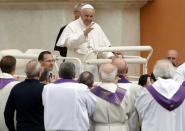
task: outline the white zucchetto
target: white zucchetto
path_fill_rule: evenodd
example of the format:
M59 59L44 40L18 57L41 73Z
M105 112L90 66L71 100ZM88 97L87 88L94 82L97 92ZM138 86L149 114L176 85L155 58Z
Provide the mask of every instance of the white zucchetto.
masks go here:
M80 8L83 9L94 9L94 7L93 6L89 4L85 4L85 5Z

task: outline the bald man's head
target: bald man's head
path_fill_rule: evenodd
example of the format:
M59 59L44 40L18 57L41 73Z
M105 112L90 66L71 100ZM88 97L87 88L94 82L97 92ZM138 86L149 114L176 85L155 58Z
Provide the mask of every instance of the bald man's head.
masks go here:
M128 72L128 66L125 60L121 58L115 58L112 60L112 64L116 66L118 70L118 75L126 75Z
M117 70L116 66L113 65L109 63L107 64L103 64L101 65L99 70L100 74L100 76L103 82L114 82L117 74Z
M175 67L177 67L179 63L178 64L178 59L179 55L177 50L171 49L172 50L168 50L167 55L167 59L169 59Z

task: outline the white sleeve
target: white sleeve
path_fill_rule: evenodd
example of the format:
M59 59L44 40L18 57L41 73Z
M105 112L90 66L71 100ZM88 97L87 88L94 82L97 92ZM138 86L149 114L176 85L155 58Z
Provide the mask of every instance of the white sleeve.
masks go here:
M130 131L140 131L141 129L141 124L139 120L139 116L137 110L135 109L133 113L131 115L129 119L129 123L128 121Z
M179 82L181 82L185 80L185 63L183 63L183 64L179 66L176 70L174 77L174 81L175 80Z
M135 107L136 100L140 93L142 89L142 87L136 84L132 83L131 83L129 87L127 89L128 97L130 98L128 98L130 105L128 103L128 107L126 108L130 108L128 110L129 119L128 122L130 130L131 131L140 131L140 122L139 117L137 111Z
M93 93L92 94L88 88L85 93L86 95L85 94L86 98L85 96L86 101L86 105L89 116L91 116L94 112L96 108L96 98Z
M66 46L72 48L78 48L78 46L87 41L87 38L85 36L83 31L79 31L79 33L75 32L74 33L74 29L68 25L64 30L60 37L58 42L57 45L58 46Z
M46 92L46 88L44 86L42 94L42 103L44 107L45 104L45 98Z
M103 48L104 47L111 47L111 44L104 32L100 26L98 24L99 29L99 33L102 39ZM106 58L110 58L114 56L115 55L111 52L102 52L101 55L101 57Z

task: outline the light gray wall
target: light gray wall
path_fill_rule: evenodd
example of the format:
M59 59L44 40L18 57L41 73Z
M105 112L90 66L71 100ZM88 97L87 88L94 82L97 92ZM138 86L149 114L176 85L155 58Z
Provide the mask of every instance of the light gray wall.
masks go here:
M58 52L54 52L53 49L56 37L61 26L62 26L73 20L73 16L72 11L74 4L69 4L50 6L51 5L44 6L40 4L34 6L29 4L25 6L17 4L4 7L5 6L0 6L0 14L0 50L5 49L19 49L26 52L27 49L38 48L49 50L53 52L54 54L58 54ZM104 8L102 4L101 6L95 6L96 12L95 21L101 26L111 42L113 46L124 45L140 45L140 12L139 8L134 7L124 8L121 6L119 7L109 6L109 8ZM132 68L131 69L130 73L135 73L139 71L139 66L128 66Z
M12 9L10 8L4 9L0 9L0 49L15 48L22 49L20 50L25 50L29 48L42 48L47 49L52 51L56 37L61 26L62 26L73 20L72 7L71 5L67 5L58 9L52 8L43 8L45 9L39 8L30 8L26 9L22 8L16 8ZM139 9L120 9L114 8L110 9L104 8L97 8L96 11L95 21L100 24L103 29L113 45L138 45L140 40L139 23Z

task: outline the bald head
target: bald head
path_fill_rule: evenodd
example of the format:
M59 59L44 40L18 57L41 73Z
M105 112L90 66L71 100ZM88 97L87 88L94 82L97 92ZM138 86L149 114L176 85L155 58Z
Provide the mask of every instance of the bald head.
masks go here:
M95 14L95 10L93 6L89 4L85 4L85 5L81 7L81 17L83 22L86 26L90 25L93 20L93 18Z
M168 50L167 53L167 59L169 59L176 68L178 65L178 59L179 55L177 50L171 49L172 50Z
M118 75L126 75L128 71L128 67L126 61L124 59L120 58L115 58L112 60L112 64L117 67L118 71Z
M100 76L103 82L114 82L115 79L117 74L117 68L113 65L109 63L107 64L103 64L101 65L99 70L100 74Z

